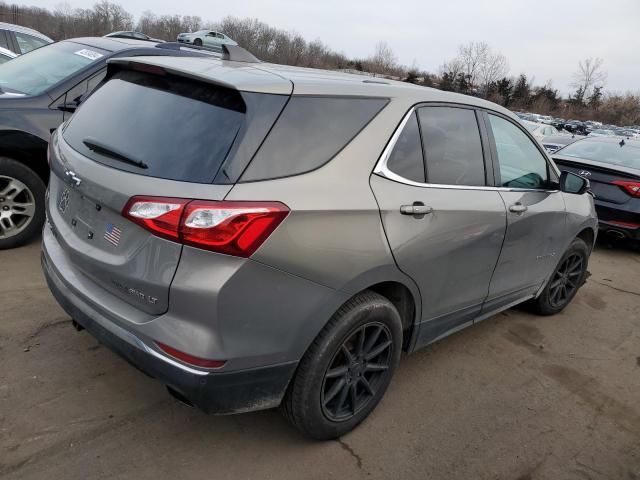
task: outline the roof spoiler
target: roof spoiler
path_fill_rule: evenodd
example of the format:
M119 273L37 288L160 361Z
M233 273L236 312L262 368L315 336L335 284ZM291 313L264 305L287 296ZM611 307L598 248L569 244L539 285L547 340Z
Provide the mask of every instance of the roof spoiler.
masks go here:
M223 60L248 63L260 63L260 60L245 49L236 45L229 45L223 44L221 47L221 51L214 50L210 48L191 45L187 45L183 43L175 42L157 43L156 48L179 51L196 51L200 53L212 55L222 59Z
M255 56L245 49L237 45L223 44L222 47L222 59L231 61L251 63L260 63L260 60L255 57Z

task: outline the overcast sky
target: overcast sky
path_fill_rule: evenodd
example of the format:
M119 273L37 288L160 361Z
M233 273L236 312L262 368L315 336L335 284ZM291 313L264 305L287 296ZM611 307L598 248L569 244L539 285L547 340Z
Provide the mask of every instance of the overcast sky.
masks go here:
M256 18L278 28L297 31L308 40L319 38L333 49L343 52L350 57L366 57L373 53L375 44L382 40L387 42L403 64L410 65L415 61L421 69L437 72L444 61L454 57L459 44L471 41L485 41L508 58L511 76L522 72L535 77L536 85L549 81L563 93L567 93L579 60L588 57L602 57L608 75L607 90L640 92L640 0L441 0L437 1L415 0L306 0L235 0L223 1L127 0L119 2L137 18L146 9L158 14L197 15L214 22L228 15ZM95 0L68 0L72 7L91 7ZM53 9L61 0L38 0L36 5Z

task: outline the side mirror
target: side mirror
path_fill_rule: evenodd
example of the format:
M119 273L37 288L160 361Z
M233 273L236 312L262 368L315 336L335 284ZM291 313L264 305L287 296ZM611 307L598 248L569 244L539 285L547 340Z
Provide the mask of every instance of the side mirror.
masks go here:
M568 193L574 194L581 195L588 191L590 187L590 183L589 180L576 174L566 171L562 171L560 177L560 187L561 191Z

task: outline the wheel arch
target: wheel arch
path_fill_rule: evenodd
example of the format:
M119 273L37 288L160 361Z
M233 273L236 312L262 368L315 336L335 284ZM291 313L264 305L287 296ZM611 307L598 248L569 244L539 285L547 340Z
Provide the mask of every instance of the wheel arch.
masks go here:
M47 142L35 135L19 130L5 130L0 132L0 155L11 158L25 165L33 170L43 181L46 184L49 178L49 168L47 160Z
M403 331L403 350L410 353L413 349L417 335L417 326L420 322L421 314L421 298L418 287L412 279L400 271L393 265L386 265L361 274L339 290L350 294L350 298L366 290L371 290L387 298L397 309L401 316ZM337 312L341 305L336 308Z
M579 231L576 237L582 239L587 245L590 251L592 250L595 244L596 237L596 233L594 229L590 227L586 227Z

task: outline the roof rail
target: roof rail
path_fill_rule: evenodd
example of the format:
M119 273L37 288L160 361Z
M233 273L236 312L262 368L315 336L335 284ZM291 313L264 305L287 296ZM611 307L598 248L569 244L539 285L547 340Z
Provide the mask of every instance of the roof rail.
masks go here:
M219 57L223 60L248 63L260 63L261 61L245 49L239 46L223 44L220 51L211 48L176 42L157 43L156 48L160 48L169 50L184 51L197 51L197 52Z
M222 52L213 50L208 48L191 45L178 42L165 42L156 44L154 47L168 50L183 51L193 51L218 57L222 57Z
M252 54L243 48L236 45L222 44L222 59L231 61L251 63L260 63L260 60L258 59Z

